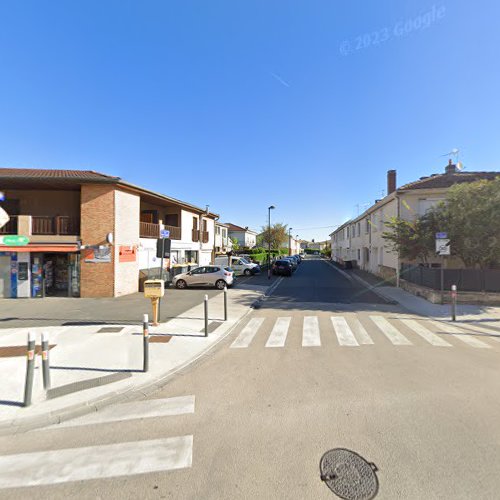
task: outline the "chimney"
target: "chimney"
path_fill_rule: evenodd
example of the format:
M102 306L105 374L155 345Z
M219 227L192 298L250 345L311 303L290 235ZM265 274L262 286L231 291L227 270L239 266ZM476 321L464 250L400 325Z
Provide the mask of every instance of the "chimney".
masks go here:
M449 159L449 162L445 169L445 173L448 174L452 174L457 172L457 170L456 165L452 163L452 159Z
M389 195L390 194L396 190L396 170L389 170L387 173L387 195Z

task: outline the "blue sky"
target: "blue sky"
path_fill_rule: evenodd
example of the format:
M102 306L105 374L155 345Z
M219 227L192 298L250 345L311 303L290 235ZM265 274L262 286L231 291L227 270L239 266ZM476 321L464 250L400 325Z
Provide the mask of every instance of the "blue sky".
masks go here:
M500 127L500 57L499 4L493 1L387 1L281 0L50 1L0 1L0 165L6 167L89 169L117 175L129 181L221 213L221 220L259 229L267 220L267 206L274 204L273 220L289 224L301 238L325 239L332 228L357 213L355 207L379 198L386 185L386 170L397 169L399 185L443 170L448 158L439 157L457 146L467 170L500 170L497 159Z

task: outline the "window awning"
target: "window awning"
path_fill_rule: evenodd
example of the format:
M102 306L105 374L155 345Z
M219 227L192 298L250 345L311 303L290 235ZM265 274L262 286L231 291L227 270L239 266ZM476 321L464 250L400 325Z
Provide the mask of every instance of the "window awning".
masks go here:
M0 252L41 252L45 253L54 252L58 253L75 252L79 251L78 245L74 244L56 244L52 245L48 244L28 244L30 245L18 246L12 246L0 245Z

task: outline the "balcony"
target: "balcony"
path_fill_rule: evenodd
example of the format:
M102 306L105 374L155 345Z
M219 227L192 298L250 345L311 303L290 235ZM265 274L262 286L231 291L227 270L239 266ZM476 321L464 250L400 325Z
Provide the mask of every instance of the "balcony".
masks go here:
M159 224L144 222L140 222L140 229L139 234L141 238L151 238L158 239L160 236L160 226Z
M200 231L196 229L193 229L192 232L192 241L194 242L198 242L199 240L200 235Z
M80 232L80 221L78 217L62 216L32 216L32 224L31 235L47 235L78 236Z
M18 220L17 216L10 216L10 220L2 227L0 229L0 234L11 235L17 235L18 229Z
M207 231L203 231L202 234L202 243L208 243L209 241L209 233Z
M165 224L164 229L169 231L170 233L170 239L175 240L181 240L181 227L166 225Z

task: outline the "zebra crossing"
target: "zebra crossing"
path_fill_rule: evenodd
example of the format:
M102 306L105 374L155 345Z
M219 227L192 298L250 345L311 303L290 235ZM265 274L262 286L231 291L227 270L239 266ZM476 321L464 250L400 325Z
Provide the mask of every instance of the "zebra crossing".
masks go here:
M417 345L422 342L435 347L453 347L459 345L465 345L472 348L491 349L495 343L488 340L500 341L500 332L496 335L490 331L481 330L476 327L473 332L469 329L459 327L446 322L427 319L417 319L405 317L386 317L375 314L364 316L363 322L356 315L333 315L328 318L332 328L321 328L318 316L307 316L300 318L289 316L282 316L275 318L253 317L246 325L230 346L230 348L248 348L259 339L270 329L270 333L265 343L265 348L282 348L286 346L290 330L302 327L302 347L322 347L322 338L333 335L338 345L342 347L358 347L383 342L384 337L391 345L400 347Z
M136 441L129 441L110 444L29 452L0 456L0 489L56 484L74 481L91 480L156 472L161 472L192 467L193 434ZM173 398L144 400L113 405L102 410L59 424L50 426L33 432L57 431L71 427L80 427L118 422L143 420L146 426L149 418L167 417L194 413L195 396L182 396Z

